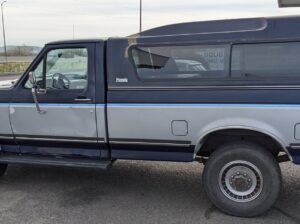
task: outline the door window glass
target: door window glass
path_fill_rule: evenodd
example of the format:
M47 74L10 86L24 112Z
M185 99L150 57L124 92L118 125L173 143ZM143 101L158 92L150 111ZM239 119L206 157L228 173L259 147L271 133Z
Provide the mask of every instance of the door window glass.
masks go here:
M84 89L87 87L88 69L88 52L86 48L71 48L67 49L57 49L49 51L47 55L46 66L46 89Z

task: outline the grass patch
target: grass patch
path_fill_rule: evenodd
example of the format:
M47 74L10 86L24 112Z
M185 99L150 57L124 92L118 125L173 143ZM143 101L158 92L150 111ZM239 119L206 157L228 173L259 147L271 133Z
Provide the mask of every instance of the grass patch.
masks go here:
M30 62L10 62L6 63L0 63L0 73L21 73L25 71L28 67L30 64Z

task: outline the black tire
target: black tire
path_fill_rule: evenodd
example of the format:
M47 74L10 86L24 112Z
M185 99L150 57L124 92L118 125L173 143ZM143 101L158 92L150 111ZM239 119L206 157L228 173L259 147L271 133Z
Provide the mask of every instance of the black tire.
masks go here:
M4 175L7 169L7 166L9 165L5 164L0 164L0 177Z
M260 215L270 209L277 199L281 188L281 171L278 163L272 154L259 145L247 142L235 142L233 143L225 144L212 153L204 169L203 176L203 181L206 193L214 205L222 211L228 214L241 217L251 217Z

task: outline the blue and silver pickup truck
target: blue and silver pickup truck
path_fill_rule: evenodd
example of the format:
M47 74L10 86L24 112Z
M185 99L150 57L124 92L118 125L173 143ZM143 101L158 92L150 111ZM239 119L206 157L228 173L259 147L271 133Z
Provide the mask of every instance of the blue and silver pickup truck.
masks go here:
M148 30L125 38L61 41L47 44L20 79L10 87L0 88L0 173L4 174L8 164L32 164L77 167L89 167L108 169L116 159L189 162L200 161L205 165L203 173L203 184L208 196L217 207L228 214L246 217L258 215L268 210L275 202L280 192L281 184L281 174L279 162L290 161L300 165L300 17L275 17L187 23L171 25Z

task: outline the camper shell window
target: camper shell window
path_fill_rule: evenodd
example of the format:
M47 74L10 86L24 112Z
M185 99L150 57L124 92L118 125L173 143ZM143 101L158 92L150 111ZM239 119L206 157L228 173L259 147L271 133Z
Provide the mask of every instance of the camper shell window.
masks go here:
M198 45L191 45L189 46L161 46L145 47L137 46L131 49L132 57L137 74L139 78L144 81L159 81L168 80L187 81L196 79L207 80L213 79L228 78L229 71L228 67L229 50L227 46L221 45L206 46Z
M231 75L233 79L256 80L271 80L275 81L281 79L287 80L290 79L300 78L300 42L288 42L286 43L269 43L249 44L245 44L237 45L233 46L232 55Z

